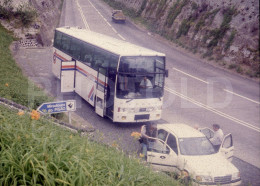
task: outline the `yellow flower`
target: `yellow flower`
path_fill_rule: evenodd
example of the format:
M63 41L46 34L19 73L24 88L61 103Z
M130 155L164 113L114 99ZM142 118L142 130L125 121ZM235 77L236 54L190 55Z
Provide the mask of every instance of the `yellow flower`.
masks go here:
M144 154L140 153L139 156L141 158L145 157L144 156Z
M69 138L72 139L73 136L71 134Z
M17 114L20 116L24 115L24 111L19 111Z
M133 137L136 139L139 139L141 136L142 135L138 132L132 132L131 135Z
M7 83L4 84L6 85L4 86L9 87L9 84Z
M32 110L31 115L31 119L34 120L38 120L40 117L40 113L35 110Z
M17 139L19 142L21 138L18 134Z
M117 148L118 146L119 145L115 142L113 142L112 147Z

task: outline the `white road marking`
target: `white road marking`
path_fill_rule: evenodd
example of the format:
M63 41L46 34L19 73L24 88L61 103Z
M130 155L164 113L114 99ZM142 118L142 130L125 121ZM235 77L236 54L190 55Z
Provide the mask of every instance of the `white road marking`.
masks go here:
M118 35L121 39L125 41L126 39L118 33Z
M85 18L81 7L78 2L78 0L76 0L77 5L82 19L85 26L85 28L90 30L90 28Z
M174 68L172 68L172 69L184 74L190 77L192 77L192 78L207 84L209 84L209 82L203 80L194 76L184 72L178 69Z
M103 16L96 8L91 2L92 1L88 0L92 7L97 11L100 16L101 14L101 16L105 21L108 25L109 26L110 26L115 33L123 40L125 41L126 39L118 33L114 27L110 24L109 23Z
M260 102L256 101L246 97L233 92L226 89L223 90L225 91L232 94L245 99L255 103L260 104Z
M248 123L238 119L234 117L217 110L211 107L194 100L188 97L173 90L167 87L165 87L165 90L175 95L192 103L196 105L212 112L221 116L237 123L253 130L260 132L260 128Z
M246 97L233 92L226 89L222 89L225 91L234 95L238 96L247 100L255 103L260 104L260 102L256 101ZM204 83L208 84L210 83L194 76L184 72L178 69L174 68L172 69L175 70L188 76L200 81Z

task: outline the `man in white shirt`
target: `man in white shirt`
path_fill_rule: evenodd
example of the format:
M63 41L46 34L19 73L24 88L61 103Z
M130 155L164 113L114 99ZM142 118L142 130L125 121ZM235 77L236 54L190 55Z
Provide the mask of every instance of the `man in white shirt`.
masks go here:
M219 128L221 127L217 124L213 124L214 135L213 138L210 139L211 142L216 150L218 151L222 142L224 135L222 129Z
M140 84L140 88L152 88L153 87L151 81L145 76L141 82Z

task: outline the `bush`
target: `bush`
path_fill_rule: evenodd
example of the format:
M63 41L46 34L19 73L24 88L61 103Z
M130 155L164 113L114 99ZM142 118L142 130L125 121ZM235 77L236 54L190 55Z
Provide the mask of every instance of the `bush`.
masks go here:
M172 25L174 21L181 12L183 7L188 4L189 0L183 0L181 3L180 0L177 1L177 2L173 4L173 5L170 9L165 23L167 27L168 25L169 29Z
M216 29L211 31L210 36L214 37L213 38L209 43L207 47L210 48L217 46L219 40L220 40L224 37L226 33L230 28L230 23L232 19L232 17L236 12L236 11L234 7L232 8L228 8L225 10L224 11L224 17L222 22L220 28Z
M12 0L5 0L1 3L0 1L0 18L7 19L9 20L13 18L17 18L18 21L25 27L29 26L35 19L37 17L37 13L36 12L29 4L25 4L21 5L15 11L14 8L12 6Z
M229 37L224 49L226 51L229 49L235 37L236 31L237 30L232 30L230 37Z
M18 7L16 12L14 13L15 17L17 17L20 21L25 27L29 26L35 19L37 16L37 12L31 7L27 4L23 5L21 5Z
M0 18L6 19L10 19L13 14L12 0L2 0L4 1L0 1Z

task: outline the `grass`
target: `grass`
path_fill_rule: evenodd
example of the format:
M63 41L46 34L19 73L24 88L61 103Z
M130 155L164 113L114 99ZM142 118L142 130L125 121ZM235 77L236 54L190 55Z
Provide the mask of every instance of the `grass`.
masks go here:
M77 133L72 133L65 129L59 127L42 118L38 120L32 120L28 114L18 115L16 111L9 110L0 105L0 162L0 185L180 185L178 182L162 173L157 173L146 167L137 159L126 157L123 152L111 147L97 143L82 137Z
M40 95L41 89L36 86L23 75L21 70L16 64L12 56L11 52L9 48L10 44L16 39L11 35L13 34L9 32L0 24L0 67L1 65L0 72L0 96L11 100L22 105L32 108L37 108L40 104L45 102L53 100L47 96L43 93ZM38 95L34 95L34 92L37 92Z

